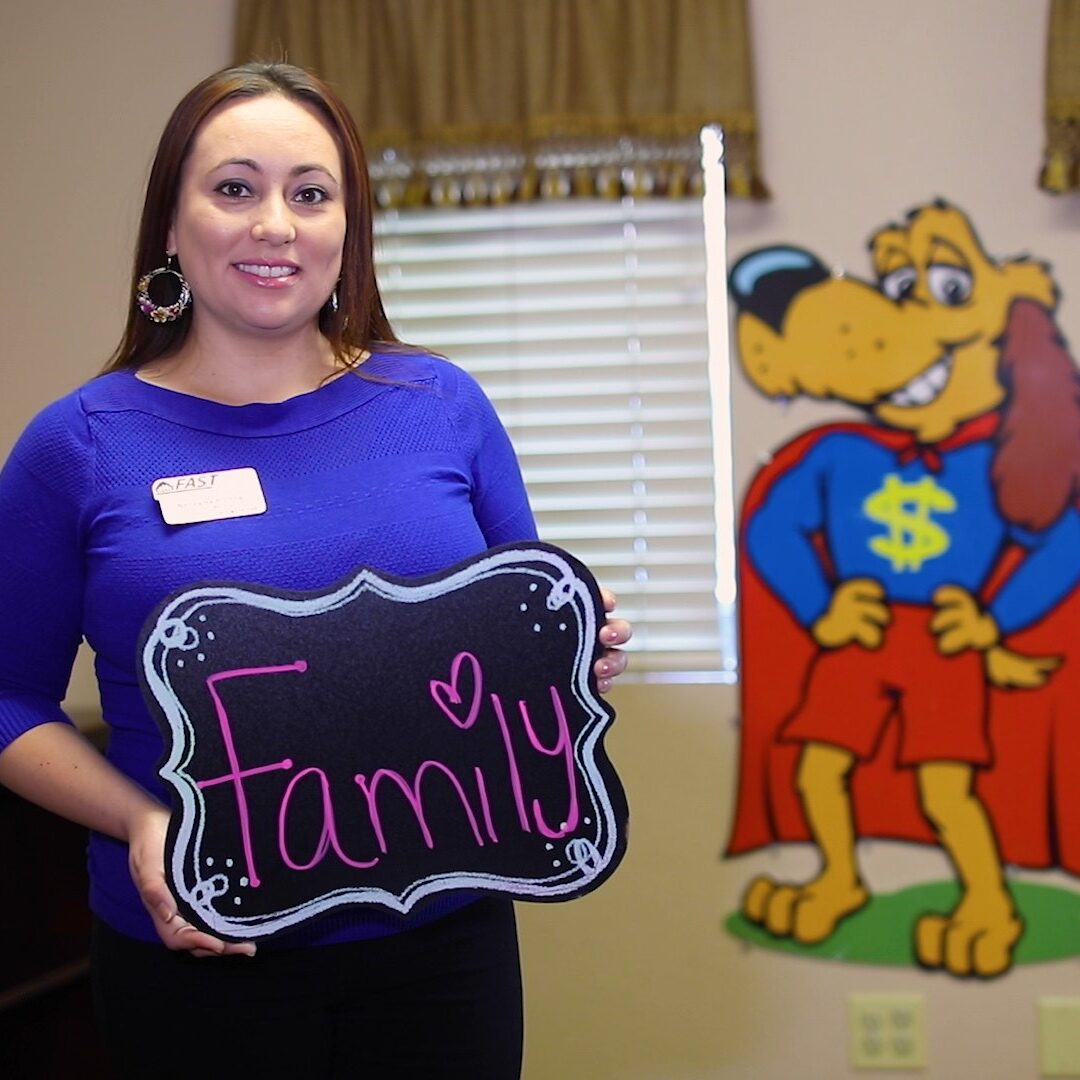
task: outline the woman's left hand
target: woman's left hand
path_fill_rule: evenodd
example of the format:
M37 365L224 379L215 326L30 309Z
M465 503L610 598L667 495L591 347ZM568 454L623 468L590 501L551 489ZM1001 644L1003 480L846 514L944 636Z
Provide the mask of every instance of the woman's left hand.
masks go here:
M604 651L594 666L598 689L601 694L609 691L615 678L625 671L629 657L618 647L629 641L632 635L632 625L625 620L608 618L600 629L599 636L600 643L604 646ZM606 613L612 612L616 605L616 596L606 588L601 590Z

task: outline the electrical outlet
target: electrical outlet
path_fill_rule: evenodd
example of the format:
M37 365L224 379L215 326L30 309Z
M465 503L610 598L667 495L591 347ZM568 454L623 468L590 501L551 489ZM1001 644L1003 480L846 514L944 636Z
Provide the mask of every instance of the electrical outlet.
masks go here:
M1040 1052L1040 1075L1055 1077L1080 1077L1080 998L1048 996L1039 999Z
M921 1070L926 1066L926 1055L924 1015L925 1008L923 995L907 993L857 993L849 995L850 1064L855 1068L905 1070Z

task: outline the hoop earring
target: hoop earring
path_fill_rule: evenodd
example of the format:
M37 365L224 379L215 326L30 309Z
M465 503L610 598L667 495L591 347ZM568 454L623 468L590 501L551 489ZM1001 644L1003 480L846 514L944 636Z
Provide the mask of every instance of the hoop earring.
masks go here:
M137 284L135 298L138 307L142 314L155 323L162 323L175 321L191 303L191 292L187 282L179 270L173 268L173 254L167 254L167 265L151 271L142 277ZM169 274L176 278L180 294L174 303L167 305L158 305L149 294L151 280L161 274Z

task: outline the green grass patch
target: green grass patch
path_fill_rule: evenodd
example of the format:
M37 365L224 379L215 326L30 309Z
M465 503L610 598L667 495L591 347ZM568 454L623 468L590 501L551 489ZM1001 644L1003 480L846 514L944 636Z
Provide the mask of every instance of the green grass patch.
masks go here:
M914 926L918 917L931 912L947 914L959 900L959 889L955 882L935 882L912 886L894 893L875 895L865 907L842 922L830 939L814 945L804 945L787 938L774 937L736 911L725 920L726 929L734 936L759 947L800 956L871 965L915 966L913 943ZM1080 955L1080 893L1057 886L1012 880L1010 888L1026 927L1013 957L1017 965L1059 960Z

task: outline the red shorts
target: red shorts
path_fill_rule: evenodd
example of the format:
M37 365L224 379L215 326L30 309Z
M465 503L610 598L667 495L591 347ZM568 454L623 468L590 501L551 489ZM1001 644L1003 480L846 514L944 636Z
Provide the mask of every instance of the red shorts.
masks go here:
M899 724L898 765L913 765L932 760L958 761L980 766L991 763L991 751L988 736L988 692L982 654L971 649L949 658L939 654L929 623L934 609L923 605L893 604L882 647L871 651L857 644L820 652L811 665L802 704L781 729L780 740L786 742L821 742L847 749L861 759L871 759L889 722Z

